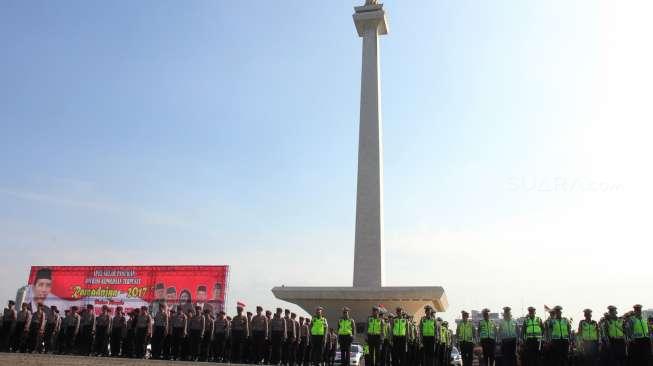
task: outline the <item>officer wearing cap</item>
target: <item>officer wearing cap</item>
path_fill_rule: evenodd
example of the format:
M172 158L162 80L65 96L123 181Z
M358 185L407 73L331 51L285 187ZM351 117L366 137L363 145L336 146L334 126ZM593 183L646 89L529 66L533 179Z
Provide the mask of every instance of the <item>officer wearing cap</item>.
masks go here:
M403 315L403 309L400 307L396 307L396 315L391 322L391 341L393 366L404 366L406 363L407 337L408 333L408 324L407 320Z
M516 323L512 317L511 310L509 306L503 308L502 320L499 322L498 331L498 339L501 348L502 364L504 366L515 366L516 364L517 327Z
M482 364L487 365L494 365L495 359L495 349L497 333L496 326L489 318L490 310L486 308L482 310L482 315L483 319L479 321L478 331L479 337L483 352L482 360Z
M276 365L280 364L281 362L283 346L287 338L287 334L288 334L285 320L282 316L283 312L283 309L277 308L275 313L270 321L270 332L271 354L270 358L271 364Z
M599 327L596 321L592 320L592 309L584 309L584 319L580 321L577 333L578 340L582 350L582 357L585 365L592 366L598 366L599 354Z
M447 321L442 321L440 328L439 343L441 346L441 351L438 357L438 365L444 365L448 366L451 359L451 355L453 347L453 337L454 339L453 330L449 329L449 325Z
M602 341L604 346L607 350L608 355L609 365L624 366L626 361L626 348L624 326L624 320L618 317L617 308L611 304L608 308L608 313L603 323L602 321Z
M252 339L254 348L253 357L253 363L257 364L260 362L262 362L265 356L266 346L266 342L268 338L268 320L263 313L263 308L260 306L256 306L256 315L252 317L251 321Z
M89 303L80 315L80 333L79 335L81 339L80 346L80 350L81 354L86 356L90 356L93 346L93 339L95 331L95 319L94 306Z
M161 359L163 354L163 348L165 340L170 332L170 315L167 308L166 302L160 302L158 311L154 317L154 325L151 345L152 359Z
M366 333L366 342L369 347L369 352L370 366L379 366L380 358L380 349L384 334L385 325L379 314L380 309L376 306L372 308L372 313L367 322Z
M121 350L123 334L126 329L126 319L124 315L122 306L118 306L115 310L115 314L111 320L110 327L110 349L112 357L117 357L121 355Z
M103 305L101 314L96 317L95 322L96 327L95 344L95 355L108 356L108 345L110 330L111 316L110 318L109 308L107 305Z
M642 317L642 305L637 304L633 306L633 314L629 317L627 325L627 333L629 341L628 349L629 353L629 361L631 365L649 365L651 354L651 346L649 330L647 320Z
M326 336L328 329L327 319L323 315L324 310L321 306L316 308L314 315L311 321L310 330L311 358L313 365L317 366L323 361L324 349L326 342Z
M355 321L350 316L350 309L347 307L343 307L342 312L342 316L339 320L337 330L338 338L338 342L340 346L341 364L343 366L350 366L350 361L351 345L356 334L356 328Z
M559 365L563 366L568 364L569 355L568 354L571 329L570 323L566 318L562 317L562 306L555 306L553 312L553 317L550 319L546 328L546 337L551 345L550 353L552 365Z
M425 315L420 319L419 326L420 342L422 346L422 357L424 366L433 366L436 352L436 341L439 330L433 315L433 309L431 305L427 305L424 307Z
M8 306L4 309L2 323L2 337L0 346L0 350L4 352L8 352L10 343L11 335L11 331L16 321L17 315L15 308L15 302L11 300L8 301Z
M536 316L536 309L532 306L528 308L528 314L523 323L522 328L522 337L524 341L524 345L522 365L525 366L537 366L539 362L544 326L540 318Z
M232 348L231 353L231 363L239 363L244 361L243 354L246 340L249 336L249 322L247 317L243 314L244 310L244 304L238 303L236 308L237 314L232 319L230 323L231 327L230 331L231 337L231 344Z
M475 341L475 327L469 319L469 313L463 310L461 313L463 319L458 323L456 331L456 337L458 345L462 358L463 366L471 366L473 359L473 352Z

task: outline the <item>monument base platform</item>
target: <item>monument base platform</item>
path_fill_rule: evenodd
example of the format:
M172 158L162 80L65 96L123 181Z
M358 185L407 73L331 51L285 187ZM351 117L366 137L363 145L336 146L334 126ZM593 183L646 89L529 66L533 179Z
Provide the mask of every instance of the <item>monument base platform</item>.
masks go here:
M448 304L444 289L436 286L430 287L386 287L374 288L352 287L283 287L274 287L272 291L276 298L298 305L309 314L313 314L316 307L321 306L325 308L325 315L332 324L341 317L343 306L351 308L350 316L357 321L365 321L370 314L373 306L383 305L389 312L394 312L396 307L401 306L407 314L417 316L423 314L423 307L430 303L438 313L446 310Z

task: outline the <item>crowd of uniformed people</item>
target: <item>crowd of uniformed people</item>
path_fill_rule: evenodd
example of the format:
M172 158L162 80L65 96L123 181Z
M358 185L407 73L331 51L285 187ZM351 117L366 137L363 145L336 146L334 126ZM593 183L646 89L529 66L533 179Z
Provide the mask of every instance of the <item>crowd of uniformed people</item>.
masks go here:
M3 352L27 352L157 359L299 366L335 365L336 353L340 351L341 365L350 365L352 343L359 342L363 345L365 366L442 366L451 364L451 353L455 346L461 352L463 366L471 366L475 361L487 366L563 366L567 365L610 366L650 366L653 319L643 319L640 305L635 305L633 311L619 316L613 305L598 322L592 319L592 310L586 309L577 329L572 329L572 321L562 316L562 307L553 308L543 322L531 306L527 316L519 320L513 319L510 308L505 306L501 320L491 320L488 309L483 309L483 319L474 323L463 310L461 320L451 329L448 323L437 317L432 307L426 306L422 317L418 321L398 307L393 314L380 307L374 307L366 321L358 323L350 317L350 308L342 308L342 315L332 328L323 315L324 308L318 307L312 317L298 317L292 312L278 308L274 314L258 306L255 313L245 312L244 304L239 303L233 317L227 316L223 310L214 315L210 309L173 307L162 303L153 317L145 306L125 314L120 306L113 312L105 305L97 316L92 304L81 310L74 306L60 314L56 307L46 308L41 303L34 312L26 302L18 311L11 300L3 313L0 346Z

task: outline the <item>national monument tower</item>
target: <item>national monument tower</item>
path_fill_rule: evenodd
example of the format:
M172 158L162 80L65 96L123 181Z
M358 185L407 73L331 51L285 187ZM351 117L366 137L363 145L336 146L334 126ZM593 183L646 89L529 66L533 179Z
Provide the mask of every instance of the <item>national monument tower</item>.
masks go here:
M445 311L448 305L444 289L438 286L420 286L384 287L383 218L383 164L379 40L380 36L388 34L388 20L383 5L374 0L367 0L364 6L355 7L354 22L359 36L363 38L358 165L353 287L276 287L271 290L277 298L296 304L312 315L317 306L324 306L326 317L332 321L339 319L343 305L351 308L351 316L359 321L364 321L370 313L372 307L381 304L388 310L393 311L395 307L401 305L407 314L412 315L418 313L424 305L430 304L439 312Z

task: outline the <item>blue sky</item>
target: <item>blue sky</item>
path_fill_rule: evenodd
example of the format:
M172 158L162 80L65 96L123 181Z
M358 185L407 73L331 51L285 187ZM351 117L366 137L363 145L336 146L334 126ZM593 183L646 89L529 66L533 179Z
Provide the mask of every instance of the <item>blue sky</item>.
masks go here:
M8 299L26 279L31 264L232 264L231 300L277 305L268 290L274 285L348 285L351 281L361 47L350 16L357 1L294 1L246 1L33 2L5 1L0 16L0 130L0 249L5 253L0 296ZM388 282L395 285L434 284L446 286L453 316L459 309L560 303L577 312L588 306L653 304L652 295L640 296L651 272L640 266L613 267L614 252L652 255L647 209L653 201L650 189L650 121L651 51L644 46L653 33L644 16L651 5L644 2L589 1L386 1L391 33L381 41L385 163L385 223ZM604 286L620 287L612 297L602 293Z

